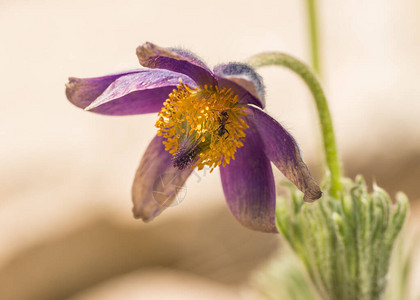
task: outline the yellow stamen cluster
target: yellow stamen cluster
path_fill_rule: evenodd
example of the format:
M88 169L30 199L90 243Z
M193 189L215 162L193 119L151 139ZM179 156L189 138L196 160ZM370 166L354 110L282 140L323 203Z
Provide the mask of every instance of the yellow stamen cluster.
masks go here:
M237 148L242 147L245 136L244 129L249 127L242 117L246 115L243 105L238 104L238 96L229 89L220 89L216 86L206 86L194 89L180 82L176 89L170 94L158 116L159 117L155 125L158 129L158 135L167 139L164 141L165 149L174 155L185 153L191 156L191 168L198 167L199 171L207 165L212 170L217 166L229 164L230 160L235 158ZM188 153L188 149L194 150Z

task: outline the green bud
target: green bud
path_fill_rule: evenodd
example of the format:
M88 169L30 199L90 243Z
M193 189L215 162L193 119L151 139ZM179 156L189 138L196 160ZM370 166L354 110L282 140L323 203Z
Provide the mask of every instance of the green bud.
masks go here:
M339 300L367 300L382 299L387 282L386 277L389 268L390 258L395 240L401 230L408 211L408 201L406 196L400 192L397 196L397 202L393 204L388 194L382 189L374 185L373 193L369 193L363 178L359 175L354 182L350 181L343 182L344 192L338 200L326 192L320 200L313 204L303 203L303 196L294 187L290 186L291 200L279 199L276 215L278 226L293 250L301 260L306 268L311 279L322 299ZM327 186L323 191L328 191Z

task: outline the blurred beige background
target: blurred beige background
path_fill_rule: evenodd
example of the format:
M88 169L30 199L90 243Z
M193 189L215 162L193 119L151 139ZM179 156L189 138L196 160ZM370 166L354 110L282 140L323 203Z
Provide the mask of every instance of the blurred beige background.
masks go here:
M189 178L186 199L178 207L170 208L149 225L132 219L130 193L132 178L142 154L155 132L153 115L122 117L107 117L85 112L68 103L63 92L68 76L91 77L139 67L134 48L148 40L162 46L182 46L195 52L211 66L228 61L241 61L261 51L283 51L309 62L305 1L189 1L98 1L57 1L1 0L0 5L0 290L1 299L165 299L159 288L164 285L173 299L193 299L205 289L209 299L233 299L250 296L243 284L248 274L267 258L278 242L275 236L251 232L239 226L229 215L225 206L218 171ZM418 71L420 67L420 4L418 0L395 1L373 0L369 1L319 0L323 83L330 102L340 149L348 176L363 173L370 182L374 180L392 193L404 189L413 201L420 199L420 133L419 129L420 91ZM319 175L322 160L317 122L309 93L297 77L282 68L261 69L267 89L267 110L294 134L312 171Z

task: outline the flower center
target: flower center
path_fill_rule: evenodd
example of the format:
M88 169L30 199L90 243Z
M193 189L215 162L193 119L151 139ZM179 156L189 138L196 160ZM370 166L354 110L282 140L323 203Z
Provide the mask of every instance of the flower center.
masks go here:
M159 117L155 125L158 129L158 135L164 137L165 150L174 155L174 167L181 169L188 167L202 169L206 166L210 167L211 171L217 166L229 164L231 159L235 159L234 155L238 147L242 147L245 136L244 129L249 127L243 118L246 114L243 105L238 104L238 96L229 89L220 89L216 86L206 86L194 89L180 82L176 89L170 94L158 116Z

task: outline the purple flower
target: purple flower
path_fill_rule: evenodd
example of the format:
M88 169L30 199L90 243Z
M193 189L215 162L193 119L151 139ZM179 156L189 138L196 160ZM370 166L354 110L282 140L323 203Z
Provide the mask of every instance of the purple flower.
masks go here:
M137 54L140 64L147 68L105 76L85 79L71 78L66 86L66 95L71 103L86 110L107 115L125 115L151 113L159 113L156 125L159 131L146 150L135 176L132 191L134 217L149 221L161 213L173 200L195 167L201 169L207 166L213 169L220 165L221 179L228 206L231 212L241 224L252 229L267 232L278 232L275 223L276 192L271 162L292 182L303 192L305 201L312 202L321 197L321 192L301 158L298 146L292 136L275 120L264 112L264 88L261 77L251 68L245 64L233 63L219 65L212 71L195 55L185 50L161 48L150 43L137 47Z

